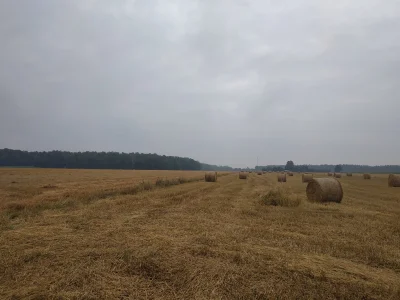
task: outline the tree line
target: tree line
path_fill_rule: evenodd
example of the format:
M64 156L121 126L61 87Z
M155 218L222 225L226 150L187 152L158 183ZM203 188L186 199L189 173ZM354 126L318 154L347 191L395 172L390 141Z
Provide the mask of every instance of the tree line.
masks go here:
M390 165L372 166L364 165L342 164L335 165L331 164L311 165L295 165L293 161L289 160L291 161L287 161L286 165L276 165L260 166L256 166L257 170L269 171L273 171L277 172L287 170L297 172L331 172L366 173L400 173L400 165Z
M33 151L34 152L9 149L0 149L0 166L27 167L56 168L96 169L126 169L149 170L202 170L203 167L201 163L193 159L184 157L169 156L154 154L132 153L106 152L88 152L48 151L39 152Z
M149 170L176 170L235 171L240 169L234 169L228 166L220 166L201 163L193 159L185 157L169 156L155 154L133 153L107 152L92 152L44 151L40 152L36 151L27 151L8 149L0 149L0 167L10 166L15 167L67 168L86 169L126 169ZM345 164L341 165L296 165L290 160L284 165L255 166L255 170L274 171L279 171L288 170L296 172L343 172L366 173L400 173L400 165L373 166Z

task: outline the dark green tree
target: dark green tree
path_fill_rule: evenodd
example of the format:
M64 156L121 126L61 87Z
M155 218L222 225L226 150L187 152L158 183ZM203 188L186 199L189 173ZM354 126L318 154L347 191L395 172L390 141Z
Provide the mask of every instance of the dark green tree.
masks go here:
M287 170L293 171L295 166L293 161L291 160L289 161L287 161L285 168Z

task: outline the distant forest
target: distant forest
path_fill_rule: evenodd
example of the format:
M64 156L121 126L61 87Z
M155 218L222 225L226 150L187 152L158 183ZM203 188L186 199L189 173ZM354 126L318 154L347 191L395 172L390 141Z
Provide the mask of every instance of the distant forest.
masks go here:
M8 149L0 149L0 167L28 167L51 168L92 169L125 169L148 170L192 170L239 171L238 167L234 169L228 166L220 166L201 163L191 158L153 154L135 153L105 152L78 152L56 151L34 152ZM332 172L336 170L340 172L369 173L400 173L400 165L395 165L375 166L342 164L344 165L295 165L293 161L289 161L284 165L255 166L255 170L274 171L290 170L297 172ZM252 170L248 168L243 170Z
M160 155L156 154L130 153L108 152L73 152L61 151L35 152L7 149L0 149L0 166L25 167L56 168L93 169L125 169L148 170L229 170L229 167L223 167L201 163L193 159L181 157Z
M273 171L282 171L286 169L297 172L333 172L335 171L349 173L400 173L400 165L388 165L378 166L358 165L344 164L334 165L327 164L319 165L287 165L276 165L260 166L256 166L256 170Z

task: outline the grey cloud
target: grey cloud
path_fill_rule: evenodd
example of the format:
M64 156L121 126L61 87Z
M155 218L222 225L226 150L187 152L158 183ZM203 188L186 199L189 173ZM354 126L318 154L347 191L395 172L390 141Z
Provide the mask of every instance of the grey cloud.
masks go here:
M151 1L59 0L17 1L7 0L0 3L0 105L0 147L28 149L103 150L157 152L161 154L188 156L205 162L238 166L254 166L258 155L260 163L271 164L293 159L297 163L342 163L395 164L400 144L397 140L400 105L398 98L400 61L400 8L396 0L382 1L321 2L316 0L286 1L182 1Z

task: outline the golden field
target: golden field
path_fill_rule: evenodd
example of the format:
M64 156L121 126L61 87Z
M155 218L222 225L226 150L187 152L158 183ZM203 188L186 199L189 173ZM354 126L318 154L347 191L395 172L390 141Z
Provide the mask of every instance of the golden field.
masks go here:
M388 188L386 175L372 175L372 180L364 180L361 174L340 178L344 192L343 203L308 203L300 173L288 178L286 183L278 183L276 174L270 173L259 175L252 173L244 180L239 180L236 172L219 177L217 182L204 182L204 172L42 169L1 169L0 170L0 299L400 299L400 188Z

